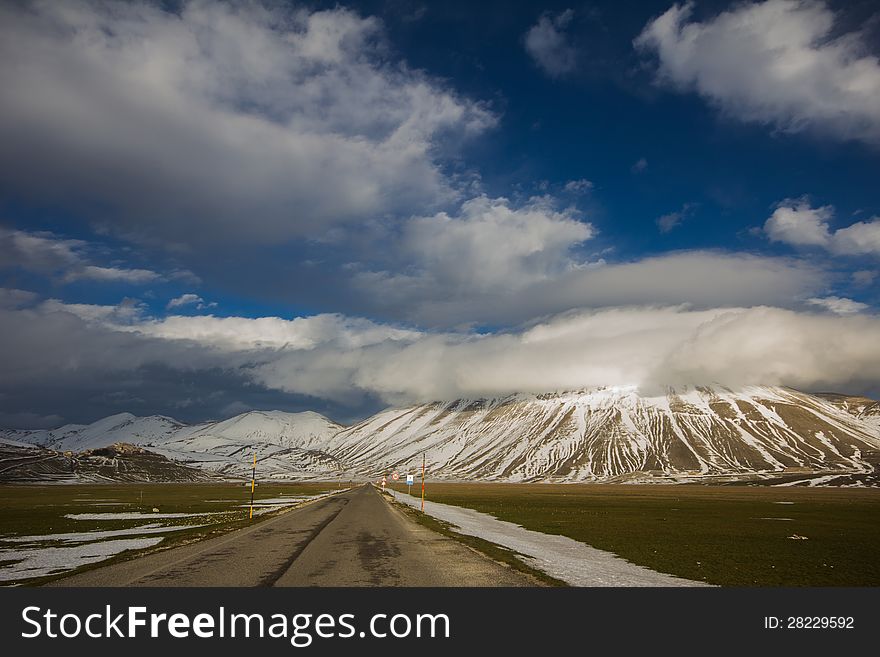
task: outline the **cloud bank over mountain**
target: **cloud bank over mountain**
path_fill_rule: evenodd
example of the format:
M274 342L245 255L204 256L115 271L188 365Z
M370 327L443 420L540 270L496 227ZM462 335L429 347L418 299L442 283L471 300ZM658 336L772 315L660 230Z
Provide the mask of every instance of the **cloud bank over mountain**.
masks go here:
M635 385L648 392L684 385L719 384L735 387L752 384L784 385L812 389L871 382L880 366L880 316L792 311L771 307L694 309L680 306L635 306L563 313L528 326L497 333L417 331L339 315L321 315L296 319L174 316L160 319L139 316L137 309L72 305L45 301L30 308L0 311L0 331L4 336L0 350L12 376L4 378L0 394L9 399L29 391L84 382L72 396L101 394L107 386L135 396L154 393L167 371L189 379L193 395L207 397L216 389L217 371L262 388L357 406L372 398L390 404L615 385Z

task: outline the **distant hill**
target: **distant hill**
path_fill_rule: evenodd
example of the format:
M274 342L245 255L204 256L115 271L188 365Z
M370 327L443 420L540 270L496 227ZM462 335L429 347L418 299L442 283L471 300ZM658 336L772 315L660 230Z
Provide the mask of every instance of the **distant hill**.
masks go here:
M173 460L230 477L249 476L254 452L259 460L262 478L304 478L338 472L340 465L335 459L320 450L320 446L343 427L315 412L289 413L277 411L251 411L223 421L187 425L165 416L137 417L128 413L113 415L88 425L66 425L57 429L28 431L0 430L0 439L41 446L57 451L78 451L95 449L118 443L139 445Z
M56 451L45 447L16 445L3 440L0 444L0 482L5 483L98 483L111 481L116 482L194 482L215 480L217 477L201 469L187 466L136 446L119 443L78 453Z

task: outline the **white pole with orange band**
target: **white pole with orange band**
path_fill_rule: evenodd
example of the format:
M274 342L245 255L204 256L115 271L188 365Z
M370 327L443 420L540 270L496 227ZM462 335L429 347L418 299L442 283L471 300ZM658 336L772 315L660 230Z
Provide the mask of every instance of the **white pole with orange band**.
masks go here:
M249 519L253 519L254 492L255 488L255 474L256 462L257 458L255 452L253 456L253 461L251 489L251 493L250 512Z

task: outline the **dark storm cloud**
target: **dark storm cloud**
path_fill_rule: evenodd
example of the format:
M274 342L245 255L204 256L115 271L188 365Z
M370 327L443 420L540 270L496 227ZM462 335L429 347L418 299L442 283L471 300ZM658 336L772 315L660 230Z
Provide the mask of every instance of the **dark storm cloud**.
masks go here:
M0 10L0 86L13 92L0 95L0 182L9 195L34 195L74 208L121 235L186 245L264 243L324 233L330 225L445 203L459 194L433 158L440 135L479 133L494 123L494 117L479 104L459 97L422 73L385 61L382 24L343 8L316 12L270 8L254 3L217 3L192 0L173 13L152 4L90 2L5 4Z
M4 364L0 382L0 426L56 426L62 422L92 421L103 415L125 411L146 414L164 414L190 421L227 417L249 408L323 411L342 422L378 409L378 396L363 388L345 390L339 385L332 395L317 396L264 385L253 372L277 359L284 347L305 352L322 343L329 349L348 349L403 335L393 328L378 327L369 322L330 317L304 320L306 326L292 322L288 333L273 332L268 324L277 323L283 332L284 323L272 317L263 321L232 318L231 322L201 318L172 318L160 326L139 317L138 308L126 303L117 307L68 304L52 301L22 309L0 309L0 359ZM4 296L19 300L24 291L12 291ZM312 390L307 382L302 382L302 390Z
M256 384L242 372L219 368L182 372L166 365L154 364L123 372L115 372L92 378L78 378L75 386L65 379L57 380L49 378L37 384L33 383L0 388L0 428L54 428L66 423L88 423L105 416L126 412L141 416L158 414L172 417L182 422L193 423L226 418L253 409L295 412L309 410L321 413L342 424L355 421L381 409L385 405L377 398L366 395L358 402L346 405L329 400L286 392Z

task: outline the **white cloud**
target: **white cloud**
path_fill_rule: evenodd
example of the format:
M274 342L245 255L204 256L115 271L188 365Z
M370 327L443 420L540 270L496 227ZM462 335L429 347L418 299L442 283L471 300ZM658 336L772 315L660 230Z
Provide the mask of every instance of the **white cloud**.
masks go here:
M333 344L349 348L357 348L385 341L408 341L420 336L419 332L402 328L374 323L370 320L346 317L338 314L323 314L286 320L278 317L216 317L212 315L174 316L158 319L146 316L145 306L135 300L127 299L116 305L72 304L49 298L36 308L41 314L68 313L90 324L115 331L131 333L172 342L189 342L211 349L242 352L265 349L311 350L320 345Z
M847 227L837 230L834 234L832 242L832 249L838 253L856 255L871 255L880 256L880 217L875 217L869 222L857 222Z
M65 239L48 232L30 232L0 227L0 267L20 267L27 270L51 274L80 264L81 259L80 251L86 246L86 242L79 240Z
M134 284L144 284L164 279L161 275L153 271L144 269L132 269L88 265L72 270L65 276L65 281L86 280L113 282L124 282Z
M0 183L47 200L105 209L98 219L121 235L187 244L223 241L272 243L297 236L322 234L331 224L440 205L458 197L456 186L442 173L438 159L461 138L492 127L496 118L480 104L458 96L438 81L389 58L381 22L342 8L312 12L251 3L220 3L190 0L166 12L157 4L86 1L71 3L4 4L0 9L0 85L14 92L0 95Z
M727 115L744 121L768 124L782 131L795 132L810 129L840 138L880 145L880 63L861 32L840 34L835 31L835 15L823 2L815 0L768 0L760 3L736 3L730 9L702 22L690 20L694 3L676 4L659 17L649 22L635 42L636 48L656 54L659 62L658 79L685 91L694 90Z
M772 308L756 308L725 313L699 328L692 337L670 353L657 371L671 381L715 380L734 387L754 383L789 386L802 389L836 389L857 383L876 385L877 376L871 370L880 371L880 319L875 315L854 315L842 317L831 315L810 315Z
M834 296L819 298L811 298L806 301L811 305L822 307L833 313L840 315L848 315L862 312L870 307L866 304L855 301L851 299Z
M572 271L592 266L576 254L577 249L594 236L595 230L574 208L559 209L551 197L535 197L520 205L513 205L506 199L481 196L466 201L454 215L442 212L432 216L413 217L401 227L399 234L376 244L386 255L387 270L355 266L351 281L362 297L381 309L389 309L418 323L447 326L484 320L487 312L497 317L507 312L512 305L518 306L517 319L521 322L532 300L521 294L539 283L551 284Z
M107 267L89 264L88 252L90 245L85 240L68 239L49 232L32 232L0 228L0 268L16 267L50 276L60 274L62 282L71 282L79 280L89 280L103 282L123 282L133 284L142 284L164 280L163 276L151 270L137 268ZM188 272L174 272L173 277L193 276Z
M564 187L564 190L571 193L582 194L590 192L594 186L592 182L586 179L575 179L567 182Z
M777 241L799 246L827 246L831 238L828 221L833 217L833 208L829 206L812 208L806 199L787 199L782 201L765 223L764 230L771 241Z
M179 341L189 341L214 348L232 351L275 349L310 350L322 345L331 344L350 349L387 341L409 341L420 334L415 331L378 324L366 319L350 318L337 314L323 314L289 320L276 317L247 318L241 317L187 316L173 316L160 320L148 320L132 325L121 324L120 330L130 330L148 337Z
M551 77L560 77L573 71L577 64L577 49L570 43L570 38L566 31L574 16L573 10L568 9L556 15L545 13L539 18L538 23L532 26L525 35L525 49L543 71Z
M448 327L471 323L513 325L573 308L655 304L689 304L700 309L722 305L790 305L827 289L827 274L820 266L802 260L710 251L673 252L630 262L608 263L583 259L573 250L575 236L567 247L562 241L535 253L536 259L520 262L516 255L505 260L506 237L499 232L495 238L490 231L484 241L474 240L473 246L438 244L429 258L421 255L411 266L397 268L407 273L358 272L353 283L374 305L422 325ZM557 238L553 221L536 222ZM479 247L498 251L483 258Z
M661 233L669 232L680 225L686 218L692 214L696 206L694 203L685 203L680 210L663 215L655 221Z
M196 294L192 293L185 293L177 297L170 300L165 308L170 309L193 305L198 311L217 306L216 302L207 303L203 298Z
M118 327L123 326L130 326L134 323L143 320L145 307L143 303L133 299L125 299L117 305L104 305L67 303L57 299L49 299L39 304L38 309L41 314L56 313L65 313L70 314L86 322Z
M802 314L774 308L690 310L679 308L636 307L567 313L520 332L490 335L429 334L410 342L376 344L362 350L316 350L306 353L286 353L254 370L254 375L263 385L323 397L348 384L369 391L392 403L501 395L524 391L538 392L610 385L637 385L648 393L669 385L723 384L735 387L752 384L791 385L796 387L835 386L875 380L880 362L880 320L876 317L844 317Z
M834 208L830 206L813 208L806 199L784 199L765 223L764 230L769 239L797 246L814 246L821 247L839 255L880 255L880 218L876 217L867 222L857 222L849 226L832 231L829 224L834 216Z
M635 174L640 173L647 169L648 163L646 158L642 157L634 163L631 167L631 172Z
M852 280L853 284L860 287L865 287L871 285L878 276L878 272L873 270L859 270L852 273Z
M534 198L521 207L512 207L506 199L481 196L465 202L457 216L440 213L434 216L413 218L404 227L402 247L423 270L422 275L430 278L432 285L439 285L447 289L463 289L487 291L517 289L528 283L552 278L568 270L575 264L570 255L571 249L592 237L595 231L591 224L579 220L574 209L556 210L551 199L544 197Z
M868 314L841 316L798 312L768 307L691 310L684 307L637 306L565 313L514 331L494 334L456 333L418 333L354 318L330 315L284 320L273 317L256 318L176 317L161 321L139 318L121 324L104 311L49 303L30 310L0 311L0 355L9 366L4 385L38 384L68 377L100 382L102 375L127 373L136 381L148 375L143 368L157 364L193 375L221 368L270 389L342 401L373 394L390 403L500 395L523 391L536 392L608 385L635 385L649 393L668 385L722 384L734 387L753 384L788 385L799 388L830 388L876 382L880 364L880 317Z

